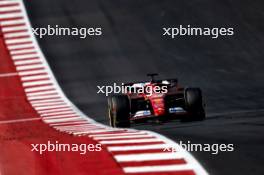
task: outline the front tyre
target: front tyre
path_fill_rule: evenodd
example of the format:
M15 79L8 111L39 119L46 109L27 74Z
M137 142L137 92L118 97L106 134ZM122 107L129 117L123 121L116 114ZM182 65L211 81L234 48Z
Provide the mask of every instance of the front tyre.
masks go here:
M109 124L110 126L114 127L113 119L112 108L112 97L108 97L108 101L106 102L108 102L108 106L107 110L108 114Z
M108 100L108 112L110 124L113 127L130 127L130 105L129 101L128 96L124 95L114 95L116 96L109 97Z
M191 115L191 120L201 120L205 119L205 112L203 103L202 92L200 88L186 88L184 92L185 108Z

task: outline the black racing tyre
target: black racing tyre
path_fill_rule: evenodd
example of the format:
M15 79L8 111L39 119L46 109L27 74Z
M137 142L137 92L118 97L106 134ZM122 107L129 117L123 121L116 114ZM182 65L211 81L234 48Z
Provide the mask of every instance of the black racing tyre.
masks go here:
M108 110L110 125L113 127L130 127L130 105L129 101L128 96L124 95L114 95L116 96L109 97L108 100Z
M194 120L201 120L205 119L205 112L203 103L202 92L200 88L186 88L184 92L185 108L191 115L191 119Z
M112 126L114 126L113 120L112 107L112 97L110 97L112 96L108 97L107 102L108 102L108 106L107 109L109 122L110 126L114 127Z

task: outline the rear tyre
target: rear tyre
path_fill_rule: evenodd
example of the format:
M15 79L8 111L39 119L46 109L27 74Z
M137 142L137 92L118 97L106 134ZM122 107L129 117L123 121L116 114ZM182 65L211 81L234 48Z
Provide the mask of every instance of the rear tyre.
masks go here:
M201 120L205 119L205 112L203 103L202 92L200 88L186 88L184 93L185 105L186 110L191 114L191 120Z
M110 125L113 127L130 127L130 105L128 97L125 95L117 95L108 98L108 109Z

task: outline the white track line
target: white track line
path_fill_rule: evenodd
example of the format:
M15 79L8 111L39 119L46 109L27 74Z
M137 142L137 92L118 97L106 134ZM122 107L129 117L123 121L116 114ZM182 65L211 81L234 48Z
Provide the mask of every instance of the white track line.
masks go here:
M110 151L129 151L144 150L160 149L166 148L170 148L173 146L169 144L154 144L152 145L140 145L132 146L134 145L130 146L110 146L106 148Z
M35 107L35 109L39 111L44 110L46 110L56 108L68 107L70 107L64 104L61 105L53 105L45 107Z
M0 124L6 124L17 123L21 122L34 121L41 120L41 118L26 118L24 119L18 119L14 120L0 121Z
M183 171L192 170L193 168L193 166L189 164L185 164L183 165L168 165L152 166L145 166L129 167L124 167L124 169L123 169L125 173L143 173L164 172L179 171Z
M18 7L20 6L12 6L10 7L2 7L0 8L0 12L7 12L9 11L22 10Z
M184 158L183 154L179 153L181 152L174 153L170 153L164 152L166 153L147 153L135 154L131 154L125 155L127 154L121 155L115 155L114 158L119 162L131 162L136 161L134 162L142 161L146 161L163 160L171 160Z
M94 124L90 124L84 123L85 124L81 124L66 126L54 126L55 128L62 129L66 129L71 128L69 129L73 128L84 127L91 127L96 126Z
M12 59L14 59L16 53L17 54L23 54L31 52L36 52L35 49L24 49L22 50L10 51L11 56L12 54Z
M28 82L24 82L23 85L24 87L33 86L40 85L51 84L53 83L49 80L42 80L40 81L36 81Z
M59 95L57 94L53 95L46 95L40 96L42 95L36 96L28 97L28 100L34 100L45 99L58 98L59 98Z
M1 27L2 26L9 25L22 24L20 23L24 24L25 23L24 19L18 19L18 20L4 21L0 22ZM3 8L5 7L1 7L1 9Z
M74 126L70 127L57 127L64 130L66 129L69 130L77 130L88 131L92 131L96 129L96 130L100 130L105 129L105 127L97 126L98 125L94 125L90 124L92 125L89 125L85 126L87 125L75 127Z
M56 102L51 102L39 104L32 104L33 107L42 107L54 105L68 105L64 102L60 101Z
M152 136L147 134L143 135L142 134L138 134L138 135L122 136L118 136L110 137L94 137L95 140L105 140L120 139L124 139L129 138L127 139L132 138L145 138L154 137Z
M73 114L77 114L73 111L65 111L61 112L49 113L45 113L40 116L44 116L43 117L53 116L56 115L54 116L59 115L64 115L68 114L66 115Z
M56 112L61 111L72 110L72 108L68 106L66 106L64 107L59 108L55 108L44 110L37 110L39 114L43 114L49 112Z
M69 123L65 122L67 123L63 122L54 124L51 124L49 125L55 127L53 128L58 127L62 127L74 125L85 124L91 124L87 122L89 121L85 120L82 120L84 121L71 122ZM92 125L94 125L93 123Z
M49 78L48 75L37 75L33 76L29 76L23 77L20 79L23 81L29 81L41 79L45 79Z
M65 101L59 100L51 100L53 101L48 102L50 101L46 102L36 103L31 103L31 104L34 108L37 107L47 107L53 105L66 105L67 107L67 103L63 102Z
M55 127L55 128L63 130L79 129L89 129L94 128L98 128L100 127L93 125L95 124L85 124L81 125L77 126L79 127L74 127L76 125L71 126L73 127L68 127L64 126L65 127L62 126L60 126L58 127L59 126ZM102 129L102 127L99 128Z
M19 5L17 1L0 1L0 5L9 5L14 4L11 6L16 6L17 7Z
M36 63L40 64L42 62L39 60L33 60L35 59L31 60L19 61L15 61L14 64L18 66L20 66L28 64L36 64Z
M12 72L14 73L4 73L0 74L0 78L3 77L9 77L18 76L18 73L16 72Z
M80 132L72 133L75 135L81 135L93 133L102 133L116 131L115 129L101 129L103 130L99 130L89 131Z
M70 126L86 125L90 126L94 126L95 125L91 123L87 123L89 122L85 120L81 121L69 122L62 122L54 124L50 124L55 128L62 128Z
M42 70L34 70L30 71L25 71L19 72L19 75L22 76L36 75L37 74L48 73L46 71Z
M57 128L60 130L69 131L78 132L92 130L97 130L101 129L99 130L103 129L104 129L104 128L96 126L92 126L90 127L85 127L71 128Z
M18 66L16 67L18 71L27 70L35 69L40 68L44 68L42 64L35 64L37 65L32 65L22 66Z
M57 93L58 92L54 90L50 90L50 91L39 92L35 92L27 93L28 98L29 97L38 96L41 95L39 96L44 95L48 95Z
M22 45L18 45L8 46L8 48L11 52L11 50L19 49L23 49L31 47L34 47L33 44L20 44Z
M100 137L105 137L120 136L124 136L131 135L140 134L138 133L146 134L146 132L139 131L135 131L131 132L132 131L126 131L128 132L118 133L112 133L97 135L99 134L95 135L89 135L89 137L95 137L93 138Z
M14 38L24 36L28 36L29 34L29 32L27 31L19 31L21 32L11 33L5 33L3 34L5 38L9 38L7 39L11 38ZM12 55L12 52L11 53Z
M45 119L56 119L67 118L80 117L76 114L68 114L66 115L60 115L46 116L41 116Z
M48 86L35 87L25 88L25 92L28 93L37 91L41 91L45 90L54 89L54 86L52 85L46 85ZM46 101L48 101L47 99Z
M15 31L26 30L27 30L26 26L12 26L10 27L2 27L2 32L4 33L9 32L12 33L10 32L15 33L17 32ZM19 39L14 39L14 41L21 42ZM6 40L6 43L9 43L10 41L11 40ZM31 38L26 39L28 40Z
M136 143L142 143L157 142L162 142L162 140L157 138L152 138L148 139L141 139L125 140L116 140L104 141L100 141L98 142L105 145L110 144L124 144L133 143L131 144Z
M0 19L14 18L18 17L22 17L22 14L20 13L13 13L9 14L0 14Z
M13 58L13 60L27 59L30 58L37 58L39 56L36 52L35 54L31 54L19 55L11 57Z
M44 121L47 123L55 123L59 122L74 121L83 120L83 118L79 117L74 117L72 118L57 119L46 119L48 120L44 119Z

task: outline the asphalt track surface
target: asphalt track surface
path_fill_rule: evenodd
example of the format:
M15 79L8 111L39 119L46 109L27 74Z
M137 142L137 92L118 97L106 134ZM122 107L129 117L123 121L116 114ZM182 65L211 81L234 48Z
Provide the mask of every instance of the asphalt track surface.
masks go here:
M115 82L126 82L146 79L145 74L151 72L159 72L162 78L168 78L178 77L182 85L198 86L202 88L206 99L208 119L201 122L182 123L178 121L162 124L145 124L133 127L140 129L146 129L155 131L175 140L185 142L189 140L193 143L232 143L235 147L235 152L221 152L216 155L206 152L191 152L210 173L215 175L232 174L249 174L260 175L264 174L263 164L264 158L263 150L264 142L263 136L264 130L264 70L263 51L264 41L264 5L263 1L215 0L197 0L183 1L163 0L99 1L79 1L61 0L55 1L49 0L39 1L25 1L31 21L34 27L44 27L57 24L66 27L84 26L89 27L103 27L103 36L83 39L72 37L47 37L38 40L60 84L67 95L79 108L91 117L102 123L107 123L106 114L106 99L104 95L97 93L97 85L110 85ZM182 37L174 40L162 38L162 27L172 27L181 24L190 24L203 27L234 27L235 35L230 37L221 37L217 39L212 39L208 37Z

